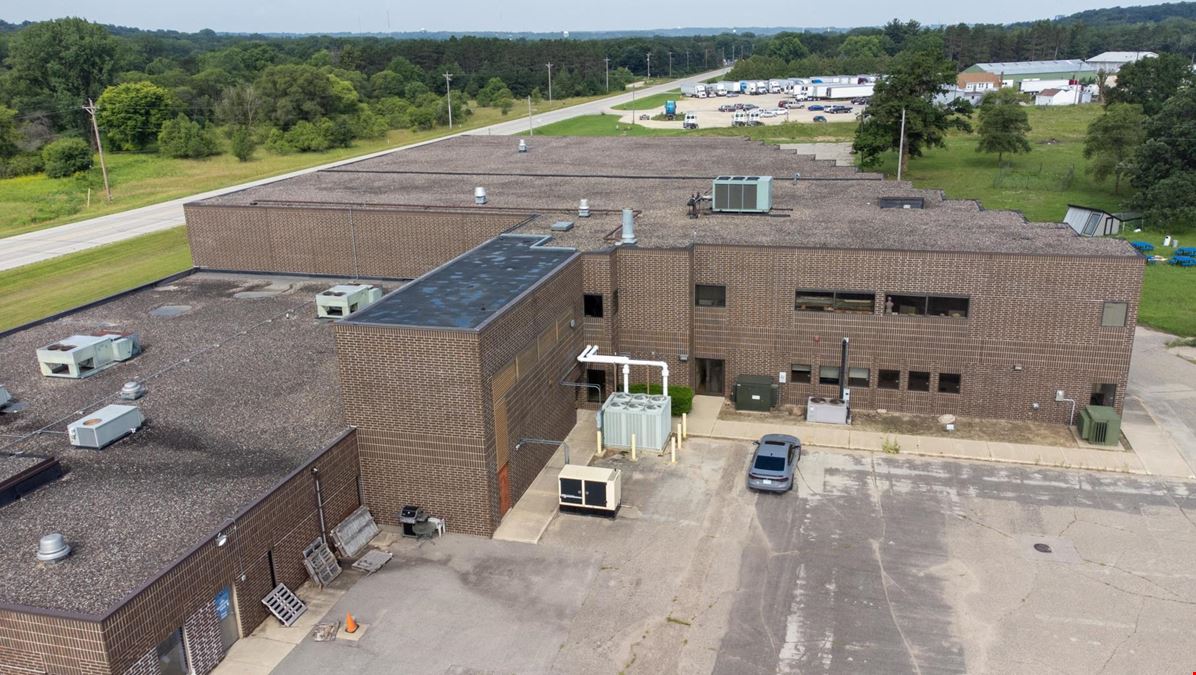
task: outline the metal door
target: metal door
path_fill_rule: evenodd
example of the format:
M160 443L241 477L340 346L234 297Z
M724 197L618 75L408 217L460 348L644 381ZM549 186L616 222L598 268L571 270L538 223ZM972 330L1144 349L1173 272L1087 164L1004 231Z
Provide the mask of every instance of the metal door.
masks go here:
M713 395L722 396L725 390L724 377L724 360L719 359L696 358L697 378L697 384L696 393L704 395Z

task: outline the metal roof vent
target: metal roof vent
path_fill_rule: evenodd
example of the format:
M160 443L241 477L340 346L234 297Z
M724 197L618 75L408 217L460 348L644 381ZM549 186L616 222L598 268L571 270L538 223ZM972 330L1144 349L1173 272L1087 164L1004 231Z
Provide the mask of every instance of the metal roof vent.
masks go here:
M578 216L584 218L590 216L590 210L588 200L583 198L579 202L578 212Z
M550 230L558 232L565 232L573 229L574 225L573 221L557 221L550 226Z
M12 397L6 388L2 385L0 385L0 409L4 408L12 399Z
M487 203L487 196L486 191L484 187L476 187L474 191L474 199L476 205L483 205Z
M56 562L61 560L70 555L71 548L65 541L64 536L60 533L51 533L40 538L38 546L37 559L43 562Z
M518 145L517 151L520 153L525 153L529 150L525 140L520 139Z
M924 198L911 196L904 197L900 196L883 196L878 199L878 206L883 209L890 208L913 209L920 209L924 208Z
M636 244L637 240L635 236L634 213L632 209L626 208L622 210L622 236L621 243L625 245L632 245Z
M120 391L120 398L126 400L137 400L144 396L147 390L146 386L142 382L131 381L124 384Z

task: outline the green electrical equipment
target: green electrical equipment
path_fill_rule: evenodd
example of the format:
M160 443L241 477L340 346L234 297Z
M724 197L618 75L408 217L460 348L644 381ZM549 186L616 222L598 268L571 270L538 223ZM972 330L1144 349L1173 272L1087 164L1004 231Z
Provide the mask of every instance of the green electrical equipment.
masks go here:
M1078 431L1081 438L1093 444L1108 445L1115 445L1119 442L1121 420L1114 408L1106 406L1095 406L1089 405L1082 410L1079 417Z

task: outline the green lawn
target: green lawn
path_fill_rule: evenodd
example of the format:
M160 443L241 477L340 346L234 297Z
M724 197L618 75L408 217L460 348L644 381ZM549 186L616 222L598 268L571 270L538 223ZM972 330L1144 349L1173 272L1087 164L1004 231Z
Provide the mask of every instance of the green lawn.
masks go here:
M680 136L684 135L734 137L746 137L762 141L778 143L824 141L849 141L854 133L855 125L847 123L834 123L818 124L797 122L744 128L718 127L702 128L690 131L674 128L662 129L620 123L615 115L588 115L562 121L536 129L535 135L574 136Z
M175 228L5 271L0 271L0 286L4 291L0 296L0 331L132 288L189 268L192 263L184 226Z
M635 101L612 106L616 110L645 110L651 108L663 107L666 100L678 100L683 97L679 89L659 94L652 95L641 98L637 97Z
M1145 270L1139 310L1139 323L1182 337L1196 336L1196 268L1184 268L1167 264L1148 264ZM1162 248L1163 234L1144 231L1139 233L1125 232L1120 236L1131 241L1148 241L1156 246L1155 254L1170 257L1170 250ZM1180 246L1196 246L1196 234L1189 236L1187 242L1181 237Z
M259 147L253 160L243 163L226 154L202 160L171 159L148 153L106 153L114 199L108 204L103 197L103 184L99 167L71 178L52 179L39 175L0 180L0 238L74 221L118 212L347 158L526 116L526 106L517 104L506 117L496 108L476 108L465 124L457 126L451 131L444 127L426 131L392 130L385 139L358 141L351 147L334 149L326 152L275 155ZM535 114L602 98L590 97L541 102L534 107ZM88 187L92 190L90 208L87 204Z

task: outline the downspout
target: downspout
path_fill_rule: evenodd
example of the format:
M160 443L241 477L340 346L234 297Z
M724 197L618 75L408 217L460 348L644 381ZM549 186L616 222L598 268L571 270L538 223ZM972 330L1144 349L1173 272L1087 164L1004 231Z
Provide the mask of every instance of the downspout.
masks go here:
M322 487L318 468L312 467L312 473L314 478L317 501L317 510L320 528L320 536L322 541L327 545L326 532L326 526L324 512L324 504L322 496Z

